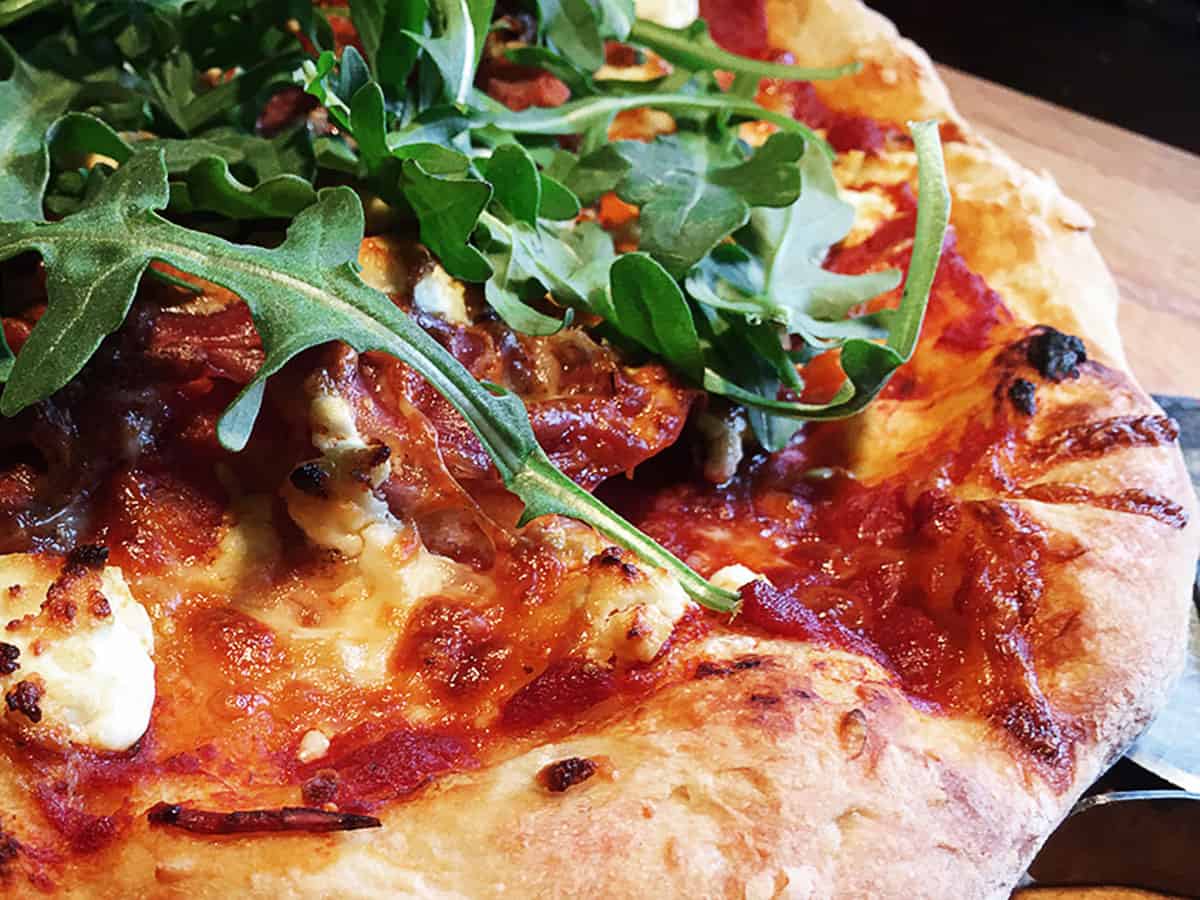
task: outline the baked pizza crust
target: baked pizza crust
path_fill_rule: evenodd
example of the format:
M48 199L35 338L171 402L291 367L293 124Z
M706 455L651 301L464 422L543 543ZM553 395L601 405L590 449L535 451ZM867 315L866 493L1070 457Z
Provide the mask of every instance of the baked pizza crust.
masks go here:
M59 884L77 896L291 897L676 895L745 897L904 896L1002 897L1073 800L1147 724L1182 664L1187 604L1198 535L1192 491L1175 445L1127 447L1038 475L1043 482L1065 477L1099 492L1136 488L1181 501L1191 523L1182 531L1147 516L1009 497L1031 517L1086 551L1059 569L1040 616L1053 617L1067 597L1087 599L1062 627L1062 654L1040 677L1050 703L1076 716L1082 727L1071 784L1056 786L1024 765L986 723L921 712L887 671L866 657L795 641L719 635L689 646L688 655L711 661L707 675L670 686L632 705L601 708L573 737L553 745L514 747L506 762L447 777L383 813L383 829L318 836L198 838L138 821L117 847L70 863ZM1117 291L1087 232L1091 220L1048 179L1024 170L961 121L926 55L856 0L770 1L772 44L792 50L801 65L828 65L859 57L867 64L859 76L818 87L831 105L892 121L938 116L958 124L965 139L946 146L960 250L1020 319L1082 335L1093 357L1078 381L1039 389L1039 421L1064 422L1083 408L1090 420L1158 411L1127 371L1116 327ZM880 401L859 420L860 446L920 449L921 428L907 426L897 401ZM597 774L561 793L549 792L538 777L544 766L572 756L596 761ZM941 421L972 391L991 392L998 375L969 371L978 381L924 402L915 421ZM0 770L0 797L20 796L25 790L13 772ZM133 797L133 808L144 809L163 797Z

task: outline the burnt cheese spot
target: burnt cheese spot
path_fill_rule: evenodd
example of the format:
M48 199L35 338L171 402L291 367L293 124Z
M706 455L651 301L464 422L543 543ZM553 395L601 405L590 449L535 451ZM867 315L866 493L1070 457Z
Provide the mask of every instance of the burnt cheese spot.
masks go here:
M297 467L291 472L290 479L292 485L301 492L307 495L319 498L328 497L327 486L330 476L321 465L315 462L306 462Z
M98 619L108 618L112 613L111 606L105 596L99 590L93 590L89 596L90 604L90 609L94 617Z
M68 556L67 563L68 567L82 569L101 569L107 562L109 554L108 548L102 545L86 544L75 547Z
M0 642L0 675L10 675L20 668L20 664L16 661L20 658L20 649L11 644Z
M580 757L570 757L552 764L544 768L540 774L542 782L550 792L560 793L575 785L583 782L591 778L597 770L597 766L595 762L589 759Z
M301 788L302 799L305 804L316 807L320 807L335 800L339 784L337 772L330 769L323 769L304 782Z
M20 682L6 694L5 701L9 711L21 713L30 721L36 724L42 720L42 712L38 704L44 693L43 689L32 681L25 680Z
M1034 415L1037 409L1036 388L1033 383L1025 379L1018 378L1011 383L1008 390L1008 397L1018 411L1028 416Z
M697 666L694 677L698 679L713 677L725 677L740 671L752 670L762 666L769 660L758 656L745 656L731 662L722 662L707 660L702 662Z
M1048 327L1028 340L1027 357L1029 361L1043 376L1055 382L1078 377L1078 366L1087 360L1086 348L1082 340L1075 336L1066 334Z

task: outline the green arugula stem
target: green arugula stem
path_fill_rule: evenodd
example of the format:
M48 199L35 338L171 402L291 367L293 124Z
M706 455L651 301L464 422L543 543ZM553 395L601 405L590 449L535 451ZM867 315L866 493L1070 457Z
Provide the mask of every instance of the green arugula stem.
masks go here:
M858 62L833 67L809 68L746 58L697 41L688 29L673 29L642 19L636 19L628 36L629 43L645 47L672 61L692 69L705 71L721 69L737 73L794 81L829 80L855 74L862 69Z
M569 102L556 108L532 108L519 112L493 110L483 114L484 123L516 134L537 135L559 135L580 133L602 121L624 111L642 108L700 110L729 113L750 120L763 120L775 125L782 130L799 133L822 148L830 159L834 159L834 152L827 142L808 126L786 115L769 110L752 101L730 95L715 96L668 93L589 97Z

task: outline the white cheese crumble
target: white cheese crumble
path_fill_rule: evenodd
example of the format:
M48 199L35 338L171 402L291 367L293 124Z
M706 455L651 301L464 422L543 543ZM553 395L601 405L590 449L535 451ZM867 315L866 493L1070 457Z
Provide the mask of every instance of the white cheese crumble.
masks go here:
M424 312L439 316L446 320L455 324L470 324L470 318L467 311L464 285L450 276L441 266L435 263L430 271L414 287L413 301L416 307Z
M854 224L842 243L847 247L857 245L867 239L883 224L892 218L896 212L896 205L888 195L879 189L853 189L843 188L840 192L841 198L851 204L855 210Z
M586 567L567 579L562 590L564 600L570 602L586 616L589 624L590 639L586 652L589 657L599 663L615 660L648 662L656 656L672 633L676 624L693 605L677 580L661 570L644 568L634 563L632 555L611 549L602 551L590 560Z
M68 741L101 750L118 751L131 747L147 729L156 692L152 626L146 610L134 599L119 568L105 566L98 576L98 584L88 597L92 607L77 608L69 622L43 608L48 591L59 574L57 561L31 554L0 555L0 607L4 622L20 621L0 632L0 641L18 649L17 670L0 677L0 689L6 696L25 680L37 685L42 694L36 699L41 721L34 722L21 711L7 710L2 724L28 737L58 743Z
M668 28L684 28L699 17L699 0L635 0L635 9L637 16Z
M300 763L305 764L322 758L328 753L331 743L328 737L322 732L318 730L310 730L302 736L297 753L297 759Z
M710 576L709 581L716 586L723 589L735 592L739 591L743 586L757 580L769 581L766 577L741 564L732 564L721 568Z

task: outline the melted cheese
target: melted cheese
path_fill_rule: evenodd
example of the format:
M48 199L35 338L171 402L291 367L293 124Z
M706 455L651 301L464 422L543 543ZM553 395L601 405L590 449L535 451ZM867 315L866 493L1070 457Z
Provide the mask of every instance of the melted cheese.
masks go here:
M604 663L611 660L649 662L656 656L672 633L676 624L693 605L677 581L662 571L633 566L638 576L629 578L622 574L594 574L586 579L575 601L590 618L593 637L587 648L588 657Z
M637 16L669 28L684 28L699 17L699 0L635 0L635 8Z
M845 246L854 246L866 240L882 225L893 217L897 211L895 203L881 188L861 189L863 190L843 188L840 192L841 198L851 204L855 210L855 218L852 228L843 241Z
M713 573L709 580L714 585L723 589L735 592L739 591L743 586L757 580L769 581L764 575L760 574L741 564L730 564Z
M110 751L126 750L140 738L148 726L155 695L152 626L145 609L134 599L119 568L107 567L100 574L98 591L107 603L109 614L100 617L89 609L78 609L72 622L58 623L41 607L58 572L52 561L29 554L13 554L0 557L0 607L6 621L28 617L20 626L0 631L0 640L19 649L18 668L12 674L0 675L0 690L7 694L21 681L31 681L42 689L38 704L42 719L35 723L19 711L7 711L3 725L31 738L57 743L68 741Z
M388 661L412 611L428 596L468 590L481 579L468 567L426 551L412 525L396 518L376 490L391 473L387 459L374 463L364 472L360 468L372 449L357 430L352 407L341 397L318 388L311 401L310 420L313 443L324 454L320 464L328 476L323 496L311 496L288 484L282 490L289 514L313 544L336 551L338 558L328 582L303 606L288 602L249 611L293 642L298 660L316 667L331 660L357 684L376 682L388 677Z
M648 662L655 657L685 614L695 608L678 582L664 571L640 566L633 555L613 548L591 528L566 519L549 518L532 523L526 534L554 548L558 557L576 570L564 580L556 602L572 605L586 620L587 642L585 653L596 662L605 663L615 660Z
M457 324L470 324L471 319L467 311L464 285L450 276L440 265L434 264L429 273L418 282L414 290L413 301L417 308L425 312L439 316L448 321Z

